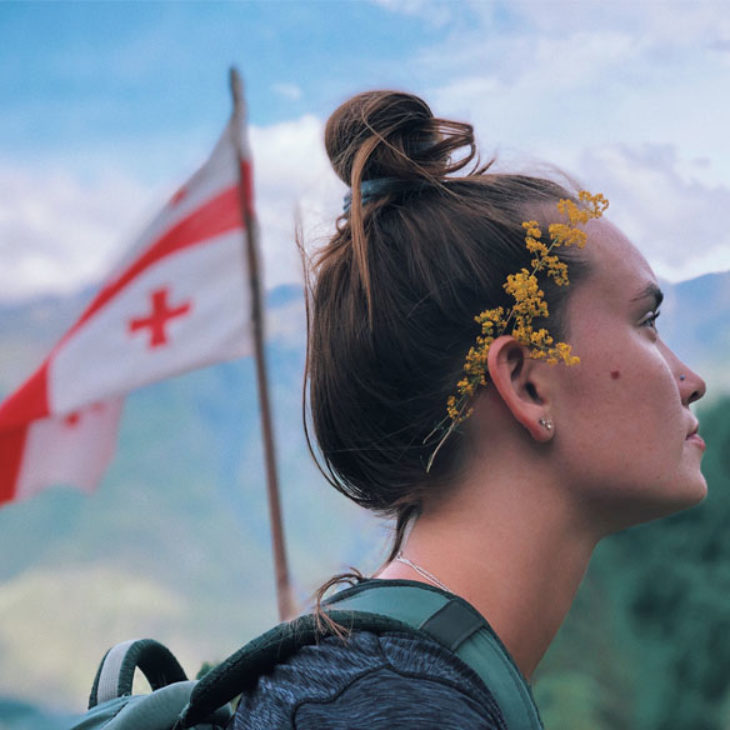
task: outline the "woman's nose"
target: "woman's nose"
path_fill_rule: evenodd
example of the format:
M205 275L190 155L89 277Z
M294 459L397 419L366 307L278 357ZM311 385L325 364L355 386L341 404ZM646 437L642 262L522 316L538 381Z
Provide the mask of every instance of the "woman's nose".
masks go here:
M703 378L681 364L680 372L678 376L682 403L687 406L703 397L706 392L706 384Z

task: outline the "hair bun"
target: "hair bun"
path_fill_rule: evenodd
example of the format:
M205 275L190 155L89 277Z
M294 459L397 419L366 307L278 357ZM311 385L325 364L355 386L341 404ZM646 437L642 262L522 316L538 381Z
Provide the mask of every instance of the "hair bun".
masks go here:
M354 187L364 180L391 178L407 180L438 179L465 166L473 159L476 153L472 125L435 118L427 103L415 95L394 91L370 91L356 95L337 108L328 120L325 130L325 147L335 172L347 185ZM456 162L450 162L451 153L464 146L469 148L467 154Z

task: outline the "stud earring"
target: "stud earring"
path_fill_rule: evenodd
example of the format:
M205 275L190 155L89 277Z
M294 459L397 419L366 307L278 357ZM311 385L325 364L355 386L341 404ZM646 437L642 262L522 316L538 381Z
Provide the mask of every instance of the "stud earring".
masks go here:
M553 429L553 425L552 421L548 418L540 418L539 420L539 424L547 430L550 431Z
M679 376L679 380L683 382L684 381L686 380L686 375L684 374L680 374Z

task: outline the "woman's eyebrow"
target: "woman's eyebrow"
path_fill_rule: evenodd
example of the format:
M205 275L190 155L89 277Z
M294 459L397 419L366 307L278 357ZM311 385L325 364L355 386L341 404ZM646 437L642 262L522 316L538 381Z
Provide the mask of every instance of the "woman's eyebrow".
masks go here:
M664 298L664 295L661 289L656 284L652 282L645 287L639 294L632 299L632 301L638 301L649 298L654 300L654 308L658 308L661 304Z

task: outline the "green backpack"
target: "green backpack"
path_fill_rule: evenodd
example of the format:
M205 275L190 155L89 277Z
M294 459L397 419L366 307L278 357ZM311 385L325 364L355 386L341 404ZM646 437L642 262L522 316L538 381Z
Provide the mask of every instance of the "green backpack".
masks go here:
M188 681L180 665L165 647L150 639L125 642L112 648L103 659L93 685L88 712L69 730L178 730L184 728L224 728L231 716L230 703L236 696L255 687L258 678L295 653L303 646L317 643L328 631L310 614L279 625L253 640L197 681ZM371 580L344 590L325 602L329 617L348 630L363 630L378 634L396 630L436 641L451 650L483 680L497 703L510 730L542 730L543 726L529 687L499 639L480 614L465 601L424 584L397 580ZM147 695L132 695L132 678L137 667L146 675L154 692Z

